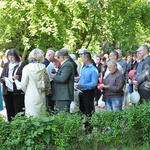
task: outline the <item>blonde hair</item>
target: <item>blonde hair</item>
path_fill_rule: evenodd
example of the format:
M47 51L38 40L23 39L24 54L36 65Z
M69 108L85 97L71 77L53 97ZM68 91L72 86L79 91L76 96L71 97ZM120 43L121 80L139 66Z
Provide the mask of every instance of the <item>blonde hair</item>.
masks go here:
M44 61L44 57L40 50L41 49L33 49L30 53L28 57L29 62L30 61L35 60L39 62L43 62Z

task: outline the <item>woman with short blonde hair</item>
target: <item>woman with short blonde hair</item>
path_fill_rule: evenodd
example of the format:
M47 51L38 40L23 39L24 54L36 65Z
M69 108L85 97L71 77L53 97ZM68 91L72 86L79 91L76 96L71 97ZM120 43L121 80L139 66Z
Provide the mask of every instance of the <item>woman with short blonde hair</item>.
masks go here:
M22 89L25 93L25 114L28 116L32 116L37 117L41 114L46 111L46 94L49 94L50 92L50 84L47 72L46 71L45 65L40 62L42 62L44 58L42 53L41 53L39 49L33 49L30 53L28 59L29 60L29 64L25 66L23 70L21 83Z
M43 54L42 54L40 49L33 49L30 53L28 57L29 62L34 61L34 60L39 62L43 62L44 58Z

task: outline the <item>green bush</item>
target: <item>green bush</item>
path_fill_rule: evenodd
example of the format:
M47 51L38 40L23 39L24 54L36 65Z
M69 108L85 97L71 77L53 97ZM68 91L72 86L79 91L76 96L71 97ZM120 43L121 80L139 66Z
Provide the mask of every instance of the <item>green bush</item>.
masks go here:
M111 147L115 147L119 149L127 146L128 145L136 146L137 145L141 145L147 142L150 142L150 103L144 103L146 104L138 105L133 105L127 108L122 111L110 112L108 111L94 114L91 120L91 124L96 128L96 132L94 135L96 140L95 143L95 147L98 148L103 145L107 149Z
M110 149L114 150L121 149L132 146L133 147L141 146L146 143L149 145L150 139L150 103L140 105L132 106L121 111L112 112L104 111L98 113L94 113L90 121L94 131L90 134L85 134L83 126L83 116L77 113L75 114L71 114L64 112L62 112L56 115L45 115L40 118L26 117L19 113L10 123L5 121L1 115L0 120L0 146L1 150L48 150L52 149L57 150L97 150L101 149L106 150Z

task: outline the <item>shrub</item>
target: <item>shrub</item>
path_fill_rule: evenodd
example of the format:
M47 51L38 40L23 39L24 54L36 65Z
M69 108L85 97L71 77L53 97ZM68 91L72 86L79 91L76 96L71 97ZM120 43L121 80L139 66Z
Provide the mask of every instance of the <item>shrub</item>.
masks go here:
M116 147L118 148L123 147L129 145L141 145L146 142L150 142L150 136L149 138L150 132L150 109L149 105L150 103L144 103L146 104L138 105L133 105L128 108L124 109L123 111L109 112L108 111L94 114L91 120L91 124L96 128L96 133L93 135L98 139L94 142L96 143L96 147L103 146L108 148L109 147Z
M113 149L111 150L122 149L125 147L136 146L140 146L146 143L149 145L150 137L150 111L149 102L141 105L131 106L127 108L122 111L118 111L114 112L105 111L97 113L94 113L90 120L90 122L93 127L93 132L90 134L85 134L83 126L83 116L77 113L73 114L62 112L56 115L44 115L40 118L26 117L19 114L10 122L5 122L1 115L0 118L0 146L1 150L12 150L48 150L52 149L61 150L77 150L79 149L84 150Z

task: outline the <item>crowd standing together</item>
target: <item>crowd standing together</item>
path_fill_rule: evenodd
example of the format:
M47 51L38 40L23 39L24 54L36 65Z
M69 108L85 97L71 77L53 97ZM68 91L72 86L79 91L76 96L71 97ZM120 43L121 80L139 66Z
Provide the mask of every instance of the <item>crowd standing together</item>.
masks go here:
M147 102L150 98L150 64L149 47L143 43L133 54L129 54L124 57L122 56L122 52L119 48L109 53L108 57L98 55L92 59L91 53L85 48L81 48L79 52L80 61L79 62L75 54L69 54L69 51L65 48L60 49L57 53L54 48L48 48L44 59L44 52L38 48L31 51L28 57L28 65L23 62L15 49L10 49L6 51L5 60L4 64L1 69L1 75L0 79L2 84L2 90L0 90L0 100L3 97L5 103L8 121L11 121L12 119L17 113L22 112L27 116L31 116L38 117L46 112L53 113L61 111L65 111L69 112L70 104L74 99L74 95L75 91L78 91L79 107L80 112L90 117L95 110L95 105L98 105L98 101L102 95L106 106L106 110L111 111L122 110L128 104L127 97L127 93L130 94L137 90L141 98L140 99L139 103ZM85 119L85 129L92 130L89 121ZM0 110L2 110L2 105L0 102ZM133 103L132 100L129 102Z

